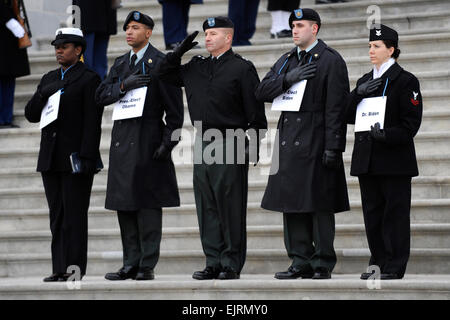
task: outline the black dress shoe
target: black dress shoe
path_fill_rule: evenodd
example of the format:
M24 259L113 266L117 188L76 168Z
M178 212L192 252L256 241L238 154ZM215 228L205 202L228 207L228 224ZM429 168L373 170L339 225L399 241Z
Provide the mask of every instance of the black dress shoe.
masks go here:
M138 267L127 266L123 266L118 272L112 273L108 273L105 275L105 279L113 281L121 280L134 279L135 279L138 271Z
M223 280L235 279L239 279L240 278L240 274L230 267L225 267L223 271L218 275L218 279Z
M287 271L281 272L277 272L274 277L277 279L296 279L300 277L303 279L309 279L313 277L313 272L311 268L309 267L296 267L290 266Z
M63 275L62 273L58 281L61 282L67 282L69 279L73 274L74 273L64 273ZM80 275L82 276L78 279L74 279L72 280L81 281L84 275Z
M43 279L44 282L54 282L59 281L60 277L64 274L58 273L54 273L56 274L53 274Z
M282 38L288 38L292 37L292 31L286 29L275 33L271 33L271 39Z
M362 273L360 277L361 280L367 280L375 273L370 273L364 272L366 273Z
M314 274L312 278L313 279L317 280L318 279L331 279L331 273L328 269L324 268L317 268L314 272Z
M382 273L380 278L382 279L380 280L396 280L401 279L404 277L402 276L401 276L395 273Z
M152 268L148 267L141 267L138 272L135 278L135 280L153 280L154 278L154 271Z
M205 270L199 271L195 271L193 275L191 276L195 279L200 280L204 280L217 279L221 270L218 268L214 268L209 266L204 269Z

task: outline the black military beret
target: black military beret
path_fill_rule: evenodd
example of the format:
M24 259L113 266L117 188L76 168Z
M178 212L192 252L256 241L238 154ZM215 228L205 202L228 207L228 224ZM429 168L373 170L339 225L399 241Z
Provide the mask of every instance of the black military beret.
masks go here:
M230 28L234 29L234 25L232 21L229 18L221 16L217 16L219 17L214 17L206 19L203 24L203 31L206 31L207 29L216 28Z
M292 30L292 23L295 19L296 21L300 20L304 20L315 21L318 25L320 30L321 24L321 19L319 15L315 10L307 8L303 9L297 9L292 12L289 18L289 25Z
M126 31L126 28L128 24L132 21L136 21L137 22L149 26L152 30L154 26L154 22L151 17L138 11L133 11L128 14L123 26L123 30Z
M82 31L78 28L59 28L58 30L57 28L55 35L55 39L50 44L54 46L66 43L72 43L83 46L83 53L86 47L86 41L84 38Z
M377 25L373 24L370 29L370 34L369 41L385 40L389 40L394 42L395 47L399 46L398 45L398 33L393 29L386 26L382 24Z

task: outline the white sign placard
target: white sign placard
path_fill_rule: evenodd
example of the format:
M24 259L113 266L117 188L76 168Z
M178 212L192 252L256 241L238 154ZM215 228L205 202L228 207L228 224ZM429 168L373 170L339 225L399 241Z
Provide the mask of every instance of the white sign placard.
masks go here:
M302 80L292 86L285 92L273 100L272 106L271 110L278 111L299 111L302 101L304 94L306 88L307 80Z
M60 102L61 90L58 90L57 92L50 96L48 100L41 113L40 124L39 128L41 129L57 119L58 115L59 107Z
M358 104L357 109L355 121L355 132L370 131L370 127L379 121L381 129L383 129L384 125L385 114L387 98L385 95L381 97L365 98Z
M124 97L121 98L115 103L111 105L114 107L112 118L113 121L117 120L133 118L140 117L142 116L148 87L143 87L137 89L131 90L126 93Z

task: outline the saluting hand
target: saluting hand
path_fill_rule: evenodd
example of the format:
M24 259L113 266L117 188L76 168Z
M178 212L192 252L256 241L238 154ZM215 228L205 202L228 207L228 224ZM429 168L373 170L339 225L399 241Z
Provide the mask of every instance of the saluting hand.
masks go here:
M173 52L173 55L178 56L176 57L181 58L184 54L190 50L198 44L198 42L194 42L194 40L198 34L199 32L200 31L195 31L184 39L181 44L176 47Z
M140 70L138 68L137 70L125 79L122 83L121 87L122 91L128 91L142 87L147 86L151 79L151 75L147 75L139 74Z
M357 90L357 94L361 96L366 97L377 90L382 83L383 82L382 78L378 78L376 79L368 80L368 81L358 86Z
M310 79L314 77L317 69L317 65L315 63L311 63L309 64L308 64L297 67L290 71L286 73L284 80L285 83L287 87L291 87L294 84L303 80L305 80Z

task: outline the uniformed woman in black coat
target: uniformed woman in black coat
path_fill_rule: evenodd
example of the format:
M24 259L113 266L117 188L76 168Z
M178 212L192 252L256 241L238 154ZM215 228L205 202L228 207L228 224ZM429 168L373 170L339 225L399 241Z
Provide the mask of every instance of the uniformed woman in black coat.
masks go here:
M377 122L370 126L370 130L356 132L351 165L351 175L358 176L360 185L363 211L368 242L371 254L369 265L380 267L381 279L400 279L404 276L410 252L410 216L411 194L411 178L418 175L418 170L413 139L420 127L422 114L422 98L418 79L412 74L402 69L396 61L401 53L398 47L398 33L384 24L370 29L369 55L374 68L357 81L356 87L350 95L348 107L348 123L354 124L358 105L364 98L385 96L387 99L385 111L384 124ZM367 279L373 274L368 272L361 275L361 279Z
M37 90L25 108L25 117L31 122L39 122L41 118L41 113L49 97L61 90L58 118L42 128L40 148L37 171L41 172L46 195L50 211L50 227L52 235L51 249L52 253L53 274L43 280L46 282L55 281L68 281L72 269L82 277L86 273L87 255L87 228L88 220L87 215L94 174L97 170L97 165L100 161L99 147L101 131L101 122L103 109L96 104L94 98L96 89L100 83L100 78L95 72L88 69L79 59L86 46L81 30L74 28L64 28L57 30L56 38L52 43L55 47L55 53L57 60L61 67L44 75L39 84ZM80 160L80 173L73 173L70 157L72 153L77 153Z

